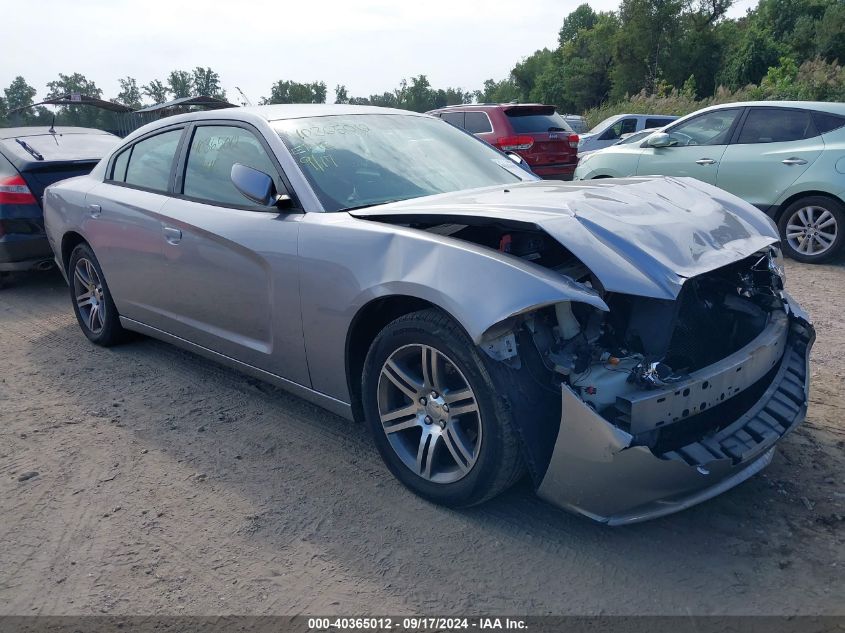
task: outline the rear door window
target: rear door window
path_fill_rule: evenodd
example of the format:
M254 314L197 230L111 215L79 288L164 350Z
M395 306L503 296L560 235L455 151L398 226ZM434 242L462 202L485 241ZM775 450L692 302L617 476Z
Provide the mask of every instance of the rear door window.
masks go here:
M813 119L809 111L775 108L755 107L750 110L743 124L737 143L746 144L785 142L807 139L818 135Z
M124 183L158 192L168 192L173 163L183 130L180 128L152 136L136 143L130 150Z
M464 128L464 112L444 112L439 116L445 121L453 125L462 129Z
M491 122L488 116L485 112L465 112L465 129L469 132L474 134L483 133L489 133L493 131Z
M657 128L664 127L670 123L675 119L667 118L649 118L645 120L644 129Z
M242 207L255 205L236 189L231 180L231 170L233 165L238 163L266 173L277 181L277 171L258 138L251 132L243 128L231 126L209 126L197 127L193 136L186 163L183 192L185 196L217 204Z
M813 112L813 119L819 134L825 134L841 127L845 126L845 116L836 115L823 112Z

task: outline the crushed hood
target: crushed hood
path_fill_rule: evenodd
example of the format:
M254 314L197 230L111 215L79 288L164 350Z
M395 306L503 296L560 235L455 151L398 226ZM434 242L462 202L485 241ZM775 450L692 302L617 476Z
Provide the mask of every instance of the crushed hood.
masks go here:
M522 223L540 229L559 242L589 267L608 291L668 299L676 298L685 280L749 256L779 240L777 228L762 212L729 193L691 178L661 178L611 179L578 183L538 181L444 194L350 211L357 218L401 223L432 222L474 223L486 219Z

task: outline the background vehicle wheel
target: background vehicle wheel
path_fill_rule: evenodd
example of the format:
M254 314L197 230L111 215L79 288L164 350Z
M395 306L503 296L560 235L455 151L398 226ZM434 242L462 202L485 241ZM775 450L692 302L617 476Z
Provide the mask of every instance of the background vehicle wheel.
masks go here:
M379 452L393 474L414 492L434 502L451 506L473 505L489 499L515 483L523 473L522 457L511 416L486 366L486 360L459 326L443 312L432 309L408 314L387 325L375 339L366 358L363 375L363 401L366 419Z
M93 342L102 346L110 346L125 340L126 334L119 321L119 315L113 301L100 266L91 248L86 244L80 244L73 251L70 257L68 271L71 300L76 317L83 332Z
M821 263L827 261L839 252L845 239L845 208L838 201L822 196L809 196L798 200L790 205L781 216L779 222L779 229L785 254L798 261L808 263Z

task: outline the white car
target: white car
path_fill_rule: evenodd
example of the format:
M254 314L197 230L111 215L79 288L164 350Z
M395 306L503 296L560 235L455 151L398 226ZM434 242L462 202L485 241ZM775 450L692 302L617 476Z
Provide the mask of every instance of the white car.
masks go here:
M591 129L588 133L581 135L578 147L579 155L607 147L613 145L625 135L651 128L659 128L664 127L678 118L674 116L660 115L628 114L622 114L609 117Z

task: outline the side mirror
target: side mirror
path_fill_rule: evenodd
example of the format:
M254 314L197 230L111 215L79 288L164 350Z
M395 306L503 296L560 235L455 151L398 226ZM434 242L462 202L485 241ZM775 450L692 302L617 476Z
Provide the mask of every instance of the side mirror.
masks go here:
M262 206L278 206L284 202L290 202L290 197L285 194L277 194L273 178L265 173L239 163L232 164L230 177L233 184L240 193L250 200Z
M509 158L518 165L523 166L525 162L523 158L518 154L514 152L505 152L508 157Z
M664 132L659 132L649 136L644 145L648 147L660 148L672 146L674 142L670 135Z

